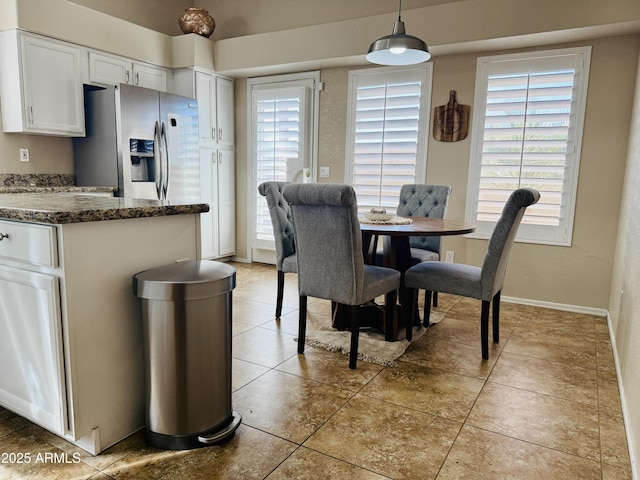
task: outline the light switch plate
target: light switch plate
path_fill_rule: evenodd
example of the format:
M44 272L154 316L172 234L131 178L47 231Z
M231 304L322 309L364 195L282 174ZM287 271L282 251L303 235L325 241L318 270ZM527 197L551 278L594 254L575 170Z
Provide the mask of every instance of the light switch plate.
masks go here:
M320 167L320 177L323 178L329 178L330 176L330 167L326 166L324 167Z

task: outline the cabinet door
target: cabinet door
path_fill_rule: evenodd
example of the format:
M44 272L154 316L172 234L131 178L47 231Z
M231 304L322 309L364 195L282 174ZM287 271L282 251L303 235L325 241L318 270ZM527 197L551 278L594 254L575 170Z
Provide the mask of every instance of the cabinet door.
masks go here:
M81 59L81 51L74 46L22 34L22 79L24 90L25 131L32 133L42 133L84 136L84 116Z
M235 253L235 165L234 150L222 148L218 150L218 180L217 185L218 189L217 193L218 203L218 227L219 249L219 256L228 256Z
M201 201L209 204L210 210L201 214L201 258L214 258L218 256L219 249L218 232L218 202L215 194L218 188L217 150L208 148L200 148L200 177Z
M134 62L133 65L133 84L137 86L153 89L166 92L168 89L168 71L165 69L146 64L142 64Z
M89 79L91 83L103 85L117 85L121 83L127 84L131 83L131 62L130 60L94 52L89 52Z
M232 80L220 77L216 77L216 111L218 134L218 145L228 147L233 146L235 134L234 127L234 86Z
M199 111L199 123L200 141L203 146L215 147L217 139L217 129L215 117L216 106L215 83L215 76L201 72L195 72L195 88Z
M0 366L0 404L56 433L64 434L66 422L65 416L66 406L60 308L58 277L4 266L0 266Z

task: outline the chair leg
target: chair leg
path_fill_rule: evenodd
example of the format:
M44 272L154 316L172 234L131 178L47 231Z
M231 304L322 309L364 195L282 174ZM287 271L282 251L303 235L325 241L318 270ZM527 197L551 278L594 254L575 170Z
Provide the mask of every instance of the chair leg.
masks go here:
M417 301L419 290L412 288L407 288L407 301L409 306L410 314L410 318L406 320L406 339L411 342L412 339L412 332L416 314L417 310Z
M395 290L386 293L385 298L384 328L386 341L398 341L398 323L396 313L396 307L397 291Z
M500 298L501 292L499 291L493 298L492 312L493 330L493 339L494 343L499 343L499 324L500 302Z
M433 292L433 307L436 308L438 307L438 292Z
M281 317L283 298L284 282L285 272L278 270L277 273L277 296L276 311L275 316L277 320Z
M483 300L481 310L481 338L482 358L487 361L489 357L488 348L488 323L490 306L491 302Z
M425 290L424 314L424 320L423 324L426 329L430 324L430 314L432 298L433 292L431 291Z
M303 355L304 351L306 332L306 327L307 305L307 296L299 296L299 319L298 342L298 353Z
M359 325L358 312L359 309L358 306L351 306L351 310L350 314L351 318L351 342L349 364L349 369L355 369L356 367L358 355Z

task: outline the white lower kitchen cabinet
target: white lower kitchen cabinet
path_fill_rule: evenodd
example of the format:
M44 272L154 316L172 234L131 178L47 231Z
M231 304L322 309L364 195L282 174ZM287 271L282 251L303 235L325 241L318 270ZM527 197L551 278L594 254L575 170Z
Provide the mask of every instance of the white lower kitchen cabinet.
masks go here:
M66 422L65 408L66 404L60 306L58 280L57 276L4 266L0 266L0 369L0 403L58 434L64 435Z
M136 273L182 260L196 260L198 256L200 214L187 214L54 225L46 225L0 220L0 337L0 405L15 412L72 442L92 454L97 454L143 427L145 422L143 344L140 300L133 294L132 279Z
M201 214L201 258L218 258L231 256L235 254L235 154L233 148L221 148L217 149L201 148L200 170L201 180L201 189L202 201L208 203L210 207L209 212Z

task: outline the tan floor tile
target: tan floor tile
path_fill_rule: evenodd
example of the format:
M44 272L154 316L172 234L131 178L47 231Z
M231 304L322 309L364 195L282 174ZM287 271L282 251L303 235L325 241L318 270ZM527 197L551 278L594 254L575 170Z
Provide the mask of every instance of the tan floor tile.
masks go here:
M597 374L599 403L600 407L621 411L622 409L618 383L615 370L598 370Z
M598 414L596 406L564 400L559 398L487 382L468 418L466 424L501 434L600 462Z
M555 362L560 362L585 368L592 369L596 367L595 340L589 339L582 336L563 332L551 334L543 329L538 330L532 329L526 329L519 326L514 329L506 343L503 351Z
M99 472L83 461L79 454L68 453L44 441L40 435L40 427L30 426L11 433L2 437L0 453L3 455L0 464L0 477L4 480L38 480L45 479L50 480L87 479Z
M626 435L622 413L620 411L604 408L600 408L599 412L600 432L600 438L602 454L602 462L615 467L624 469L625 471L630 470L630 461L627 446Z
M616 370L612 346L610 342L602 342L598 341L596 344L596 359L597 367L598 371L609 371L615 373Z
M632 480L632 475L630 469L623 469L615 467L606 464L602 464L602 480Z
M263 479L296 448L295 444L241 424L232 439L225 443L192 450L180 451L163 451L151 447L141 446L124 458L103 472L115 480L136 480L143 479L166 480L185 479L194 480Z
M232 361L232 391L235 391L267 372L269 368L234 358Z
M301 443L312 434L351 398L352 393L319 382L273 370L233 393L233 407L243 418L243 423L294 442Z
M317 451L394 479L426 479L435 477L462 424L428 414L423 413L364 396L358 395L353 399L333 417L316 433L307 440L304 445Z
M276 366L297 354L297 343L294 336L258 327L248 331L238 334L233 337L232 351L233 358L242 360L271 368Z
M479 348L480 342L480 320L472 322L448 316L440 322L429 327L428 335L434 338L465 344ZM500 323L500 341L497 345L493 343L492 333L493 331L491 325L489 328L489 342L494 350L502 350L515 326L513 322L511 326Z
M385 369L364 388L361 393L394 404L447 418L461 423L465 420L480 392L484 384L482 380L434 370L402 361L398 361L398 367Z
M306 347L304 355L297 355L275 368L280 371L307 378L355 393L365 385L384 368L380 365L359 361L356 369L348 369L348 356L335 352L331 352L318 348Z
M446 341L431 337L428 330L426 335L410 345L404 355L401 357L402 361L461 375L482 379L486 379L489 375L500 350L490 340L489 347L489 357L486 361L482 359L480 337L476 346L472 346L454 342Z
M232 314L234 323L235 321L250 325L257 326L270 323L275 322L275 304L270 306L270 304L248 299L239 300L233 299L233 309Z
M489 480L515 479L522 480L561 479L600 480L600 467L598 462L589 460L483 430L465 425L457 438L436 480L462 479Z
M575 401L598 405L598 395L597 378L595 370L574 366L503 352L496 364L489 378L491 382L541 393Z
M301 447L288 458L271 474L267 478L267 480L297 480L301 479L308 480L346 479L353 480L383 480L388 478L336 459L303 447Z
M28 421L22 417L10 411L0 407L0 445L2 445L2 437L3 437L30 424Z

